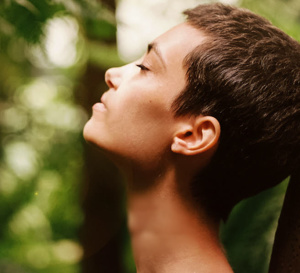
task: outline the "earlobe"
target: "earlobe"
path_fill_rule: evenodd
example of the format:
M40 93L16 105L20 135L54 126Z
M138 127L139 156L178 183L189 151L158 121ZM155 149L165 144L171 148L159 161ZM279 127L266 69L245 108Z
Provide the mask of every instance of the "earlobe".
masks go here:
M217 119L211 116L198 116L189 120L187 124L182 125L174 137L171 149L175 153L187 155L196 155L210 150L215 148L218 142L220 135L220 125Z

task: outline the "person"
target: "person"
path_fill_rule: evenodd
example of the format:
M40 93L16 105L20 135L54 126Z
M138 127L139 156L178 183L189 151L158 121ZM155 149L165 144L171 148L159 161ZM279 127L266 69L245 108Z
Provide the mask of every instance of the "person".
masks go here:
M279 183L296 169L299 163L300 71L300 45L265 19L246 10L221 4L205 4L186 11L187 20L163 34L148 45L147 53L140 60L118 68L111 68L106 72L105 79L109 89L93 107L93 115L84 128L84 139L98 147L116 164L126 178L128 223L137 272L198 272L226 273L233 272L218 236L220 221L226 219L233 206L241 200Z

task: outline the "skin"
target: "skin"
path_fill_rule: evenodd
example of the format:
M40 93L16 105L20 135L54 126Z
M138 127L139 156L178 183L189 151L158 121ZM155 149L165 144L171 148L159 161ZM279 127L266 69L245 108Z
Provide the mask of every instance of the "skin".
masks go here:
M86 140L103 150L118 166L127 179L128 213L128 222L136 265L138 273L155 272L169 272L226 273L233 272L226 258L218 237L219 222L211 218L201 206L193 200L189 186L195 174L208 164L217 147L220 134L220 125L214 117L206 116L193 116L175 117L171 109L172 103L186 85L186 70L183 66L184 57L206 39L205 35L188 24L183 23L166 32L151 43L146 54L138 61L119 68L108 69L105 79L109 89L102 97L101 102L93 105L93 115L84 128L84 136Z
M84 134L86 139L109 153L116 160L130 161L134 164L147 166L160 158L165 149L169 149L170 143L177 129L178 123L170 109L173 101L186 85L185 70L182 66L182 59L198 44L205 38L196 30L184 24L166 33L154 41L158 48L160 53L153 49L141 59L122 67L108 69L105 77L109 89L101 98L102 105L96 104L93 108L93 115L85 127ZM150 71L139 68L136 64L143 64ZM190 41L189 34L198 38ZM184 28L188 28L188 32L186 34ZM177 39L180 35L183 39Z

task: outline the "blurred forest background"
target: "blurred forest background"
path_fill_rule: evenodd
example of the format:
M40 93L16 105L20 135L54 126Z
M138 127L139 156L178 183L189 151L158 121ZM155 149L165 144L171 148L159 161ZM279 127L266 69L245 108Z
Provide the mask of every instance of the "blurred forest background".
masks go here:
M74 0L2 0L0 6L0 142L0 273L54 273L58 272L71 273L83 272L88 273L135 273L127 231L122 180L114 166L83 141L82 129L91 113L91 107L106 89L103 79L106 68L124 64L119 56L116 44L117 29L127 24L125 15L118 9L119 5L125 6L127 2L137 6L146 5L148 1ZM227 223L222 226L222 237L230 260L236 273L267 273L274 234L287 183L286 181L277 187L243 202L234 209ZM226 2L248 8L266 17L300 42L300 2L296 0L232 0ZM161 16L181 1L161 0L149 1L159 10ZM186 0L184 8L192 7ZM204 1L192 1L200 4Z

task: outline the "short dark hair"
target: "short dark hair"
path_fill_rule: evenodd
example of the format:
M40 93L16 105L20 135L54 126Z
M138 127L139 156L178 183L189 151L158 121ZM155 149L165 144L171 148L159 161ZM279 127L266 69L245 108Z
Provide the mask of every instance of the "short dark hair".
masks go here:
M241 200L279 183L293 171L299 165L300 121L300 44L274 26L267 20L247 10L220 4L206 4L184 12L187 17L187 22L204 33L208 38L206 42L200 45L187 56L184 61L184 66L187 70L187 85L185 89L173 103L172 107L176 116L189 115L211 115L219 120L221 127L221 134L219 146L211 162L204 171L200 173L192 184L193 193L216 216L225 219L234 205Z

